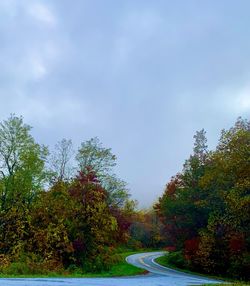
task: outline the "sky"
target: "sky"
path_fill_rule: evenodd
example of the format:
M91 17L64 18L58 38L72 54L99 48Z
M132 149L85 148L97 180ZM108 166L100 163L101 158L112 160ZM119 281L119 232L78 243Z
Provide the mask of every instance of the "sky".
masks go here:
M73 139L76 150L81 142L97 135L105 147L110 147L118 159L116 171L128 184L132 198L137 199L142 207L150 207L162 193L171 176L182 170L182 165L192 152L194 133L203 128L207 131L208 143L211 149L216 146L222 128L230 128L239 116L250 119L250 0L203 0L174 0L128 0L124 1L110 0L0 0L0 121L7 119L11 113L24 117L24 121L34 127L31 132L38 142L52 147L63 138Z

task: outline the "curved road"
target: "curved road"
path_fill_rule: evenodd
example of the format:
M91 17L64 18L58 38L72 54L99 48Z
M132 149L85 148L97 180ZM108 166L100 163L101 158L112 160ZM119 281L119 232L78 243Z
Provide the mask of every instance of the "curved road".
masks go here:
M188 274L168 268L161 266L154 261L155 258L164 255L164 252L151 252L149 253L142 253L129 256L126 258L127 262L141 268L148 270L149 274L131 277L115 278L52 278L36 279L30 278L24 279L0 279L0 285L7 286L177 286L198 285L212 283L218 283L219 281L214 280L199 276Z
M131 264L140 268L146 269L150 274L158 277L160 276L164 276L164 280L167 284L158 284L161 285L195 285L213 283L220 283L220 281L202 276L191 274L186 273L162 266L155 262L155 259L165 254L165 252L152 252L148 253L143 253L131 255L126 258L126 261Z

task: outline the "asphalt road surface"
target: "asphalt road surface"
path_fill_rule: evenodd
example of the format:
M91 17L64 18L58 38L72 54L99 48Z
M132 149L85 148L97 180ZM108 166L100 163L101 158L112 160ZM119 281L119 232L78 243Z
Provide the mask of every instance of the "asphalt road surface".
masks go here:
M152 252L150 253L144 253L132 255L127 258L127 262L132 264L138 267L148 270L149 274L131 277L115 278L48 278L38 279L40 278L32 279L34 278L22 279L15 278L11 279L0 279L0 286L178 286L195 285L199 285L207 283L218 283L218 281L203 277L184 273L177 271L161 266L154 261L154 259L164 254L163 252Z

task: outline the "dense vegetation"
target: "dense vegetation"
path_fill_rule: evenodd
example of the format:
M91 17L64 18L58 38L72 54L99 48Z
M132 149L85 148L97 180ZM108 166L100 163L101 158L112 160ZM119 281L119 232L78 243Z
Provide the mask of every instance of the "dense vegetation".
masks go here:
M206 273L244 279L250 279L250 122L239 118L234 127L228 130L223 130L216 150L210 152L207 147L207 141L204 130L197 132L195 136L194 152L185 163L183 171L174 176L168 184L165 191L155 208L164 226L164 235L167 241L168 249L174 251L168 255L168 262L179 267Z
M116 177L113 173L113 168L116 163L116 157L112 154L111 149L104 148L97 137L82 143L77 152L73 152L72 141L64 139L57 144L55 150L50 153L47 147L37 144L31 134L31 127L23 123L23 118L11 115L9 119L4 121L0 125L0 272L8 274L46 274L52 271L57 273L88 272L95 272L109 269L111 265L120 261L117 248L128 244L137 245L130 236L130 227L132 222L138 215L135 211L135 202L129 199L129 194L125 182Z
M167 185L164 193L152 210L136 210L136 202L130 199L126 183L115 175L116 156L112 154L111 149L103 147L98 138L93 138L82 143L78 150L74 152L71 140L62 139L51 152L48 147L37 144L31 134L31 127L23 122L23 118L12 115L0 124L0 275L21 274L46 275L50 273L65 274L99 273L105 271L107 275L115 273L119 275L127 266L120 261L125 257L119 253L128 249L133 250L164 247L172 252L165 258L168 264L198 272L229 276L236 278L249 279L250 267L250 122L239 118L234 127L228 130L223 130L217 147L214 151L209 151L204 129L196 133L193 153L185 163L182 172L175 175ZM138 273L136 269L129 267L128 273Z

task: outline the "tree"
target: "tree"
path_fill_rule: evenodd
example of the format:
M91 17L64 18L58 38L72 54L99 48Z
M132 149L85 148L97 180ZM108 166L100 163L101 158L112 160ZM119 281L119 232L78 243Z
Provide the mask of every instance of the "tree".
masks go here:
M128 200L129 196L127 188L126 183L113 174L113 167L116 166L116 156L112 152L110 148L105 148L97 137L96 137L82 143L80 147L76 156L77 163L78 161L78 166L81 172L86 175L88 174L89 170L94 171L98 180L102 186L108 193L108 201L109 205L120 207L125 204L126 200Z
M52 267L62 265L67 266L73 263L73 245L69 237L70 236L69 229L72 223L72 214L75 208L74 202L71 199L69 192L68 193L69 184L62 181L58 181L49 190L40 194L32 205L30 213L30 227L26 241L25 250L26 253L35 253L38 257L42 258L44 264L52 263ZM54 269L50 269L49 270L54 271Z
M45 160L48 154L48 150L47 148L36 143L30 133L31 127L23 123L23 118L11 115L9 119L0 123L0 209L4 210L10 207L15 203L30 203L38 191L40 191L46 179L46 174L44 166L45 164Z
M193 153L185 163L183 167L183 171L172 178L170 182L167 184L165 192L156 206L157 211L162 220L165 225L165 231L169 246L173 246L179 249L183 248L186 240L191 240L197 237L199 229L206 226L208 214L207 209L203 207L202 203L208 194L201 189L199 184L200 180L204 174L206 162L208 158L209 153L207 150L207 144L206 133L203 128L201 131L197 131L193 138L195 139Z
M87 175L81 172L74 182L69 191L70 195L73 199L75 208L74 209L73 218L70 228L70 236L73 243L75 257L78 264L84 266L87 271L90 267L93 270L104 267L108 267L107 260L105 264L105 254L109 246L111 246L114 241L114 237L117 227L117 222L115 218L111 213L106 201L107 193L99 183L94 171L88 170Z
M250 175L250 122L239 118L234 126L228 130L223 130L216 150L208 152L204 130L196 133L195 138L194 152L185 163L182 173L173 178L167 186L166 190L155 207L165 227L165 232L169 244L176 246L180 260L183 265L192 269L209 273L230 275L236 278L249 279L250 259Z
M195 136L194 134L194 139L195 139L193 151L195 156L198 158L201 163L205 163L205 159L206 159L208 152L207 147L207 142L206 133L204 129L201 130L196 132Z
M196 260L198 265L202 265L207 268L207 262L214 267L214 272L222 272L226 269L232 275L236 277L249 278L248 270L250 266L250 244L249 240L250 232L250 176L250 122L239 118L236 122L234 127L222 131L220 140L215 152L211 156L209 164L206 168L205 173L200 183L202 188L208 191L207 204L210 209L207 230L201 233L201 241ZM214 242L214 246L210 250L206 249L206 242L208 237ZM205 251L208 259L204 261L204 255Z
M52 169L53 177L53 181L58 181L69 180L71 176L72 177L73 173L73 169L70 163L71 160L74 152L73 149L73 145L71 140L63 139L62 140L58 142L55 146L55 150L50 159L50 164Z
M151 209L147 210L142 210L138 212L135 214L132 222L130 228L130 233L131 237L129 242L139 246L151 248L156 248L162 246L165 241L164 241L162 235L161 237L162 225L156 215L156 214L155 210Z
M76 156L76 159L78 163L79 168L81 172L85 173L88 171L88 167L91 167L91 171L92 169L96 174L98 178L101 178L106 176L112 169L116 164L116 156L112 154L111 149L109 148L104 148L101 143L99 139L96 137L82 143L80 149L79 147L78 152Z
M126 182L118 178L114 175L108 175L104 178L106 179L103 182L103 186L107 192L107 199L108 205L114 207L119 208L123 207L129 198L130 196L128 192L127 186Z

